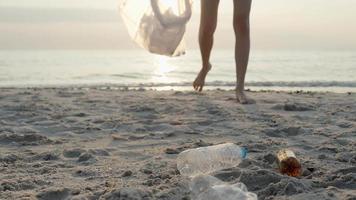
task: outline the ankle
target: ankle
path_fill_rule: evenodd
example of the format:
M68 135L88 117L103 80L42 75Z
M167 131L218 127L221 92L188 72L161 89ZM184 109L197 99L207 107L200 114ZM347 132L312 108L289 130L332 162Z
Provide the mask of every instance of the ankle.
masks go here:
M239 94L244 94L244 87L236 87L236 93Z
M211 65L203 65L201 71L204 72L209 72L211 69Z

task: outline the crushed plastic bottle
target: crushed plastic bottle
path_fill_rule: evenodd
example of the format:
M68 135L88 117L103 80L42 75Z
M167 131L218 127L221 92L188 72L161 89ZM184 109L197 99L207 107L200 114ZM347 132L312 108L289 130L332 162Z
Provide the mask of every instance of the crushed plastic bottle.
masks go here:
M247 155L247 150L232 143L227 143L218 145L187 150L179 154L177 160L177 168L183 176L193 177L202 174L208 174L212 172L234 167L238 165Z
M200 175L193 178L190 184L190 188L192 197L192 199L197 200L257 200L257 195L248 191L246 186L242 183L231 184L231 185L224 182L214 177L207 175Z
M286 174L289 176L297 177L301 175L302 171L302 169L301 165L299 161L296 157L295 153L293 151L286 149L282 149L284 150L280 150L277 154L278 161L280 170L282 174Z

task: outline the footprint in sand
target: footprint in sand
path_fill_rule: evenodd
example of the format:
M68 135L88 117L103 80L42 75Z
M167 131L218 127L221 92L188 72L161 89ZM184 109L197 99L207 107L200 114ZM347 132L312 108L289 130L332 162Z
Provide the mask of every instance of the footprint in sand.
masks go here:
M16 155L14 154L9 154L7 155L6 155L2 157L0 157L0 164L1 162L6 163L14 163L19 160L21 159Z
M277 110L291 111L298 112L309 111L313 111L315 110L315 106L309 104L303 103L289 102L287 102L283 104L278 104L272 107L272 109Z
M151 193L147 191L134 188L123 188L115 190L114 190L107 194L103 196L103 199L113 199L111 200L118 199L125 199L129 200L130 199L152 199L152 195Z
M310 184L302 180L292 178L288 177L284 177L280 182L270 184L264 188L265 189L259 191L258 194L259 199L270 199L271 197L280 196L290 196L295 195L301 193L307 193L312 190Z
M341 152L336 154L335 159L340 162L349 163L356 164L356 153L355 151L353 152Z
M84 153L80 155L77 161L82 164L87 165L89 165L95 163L97 160L93 154L89 153Z
M110 154L107 150L103 149L91 149L88 151L91 155L92 154L96 156L110 156Z
M40 200L66 200L70 199L71 195L71 191L67 188L61 188L59 189L50 189L42 192L37 195L37 198Z
M341 169L334 171L330 172L330 175L325 177L325 178L324 182L323 180L324 186L332 186L341 189L347 189L356 190L356 180L355 182L356 167L350 167L348 168Z
M74 149L70 149L66 150L63 151L63 156L67 158L78 158L82 153L86 152L86 150L78 148Z
M21 179L3 180L0 186L0 191L12 191L17 192L25 190L31 190L37 188L39 187L37 186L42 186L45 184L49 184L45 182L40 180L27 179L19 178Z
M55 152L43 152L45 153L41 153L32 157L32 160L37 160L52 161L58 160L60 159L59 154L58 154Z
M267 136L272 137L276 137L280 138L278 137L283 137L280 132L280 130L276 129L267 129L263 131Z
M283 176L277 173L270 170L258 169L260 170L255 170L245 169L239 178L241 182L242 182L247 186L250 191L255 191L262 190L267 187L271 184L274 184L279 182L282 180Z
M297 136L304 133L304 129L303 129L300 127L286 127L288 128L272 129L268 129L264 131L267 136L272 137L278 137L278 138L282 137L286 137Z
M286 136L296 136L301 134L305 131L300 127L288 127L280 130L286 134Z
M3 134L0 134L0 144L17 144L26 146L27 145L31 146L47 144L51 144L54 142L45 136L38 134L34 133L26 134L6 133L8 134L1 133Z
M337 126L341 128L347 129L348 128L352 128L353 127L353 123L346 121L341 121L337 123Z

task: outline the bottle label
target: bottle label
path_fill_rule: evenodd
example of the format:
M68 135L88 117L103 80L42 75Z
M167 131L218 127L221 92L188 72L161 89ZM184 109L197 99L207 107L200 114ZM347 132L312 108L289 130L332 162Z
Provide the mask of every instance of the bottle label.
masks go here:
M286 155L287 157L291 157L296 158L296 156L294 152L289 150L286 150Z
M282 150L278 152L277 155L277 156L279 160L280 161L290 158L296 158L296 156L294 152L290 150Z

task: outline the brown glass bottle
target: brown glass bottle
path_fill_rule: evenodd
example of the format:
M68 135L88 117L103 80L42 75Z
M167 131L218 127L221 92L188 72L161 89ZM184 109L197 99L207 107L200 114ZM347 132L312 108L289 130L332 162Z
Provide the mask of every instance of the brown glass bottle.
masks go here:
M282 149L284 150L280 150L277 154L277 158L278 158L280 172L283 174L287 174L289 176L297 177L301 175L302 171L302 169L301 165L299 161L296 157L293 151L286 149Z

